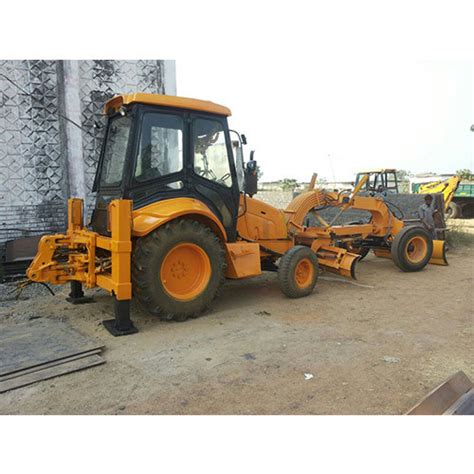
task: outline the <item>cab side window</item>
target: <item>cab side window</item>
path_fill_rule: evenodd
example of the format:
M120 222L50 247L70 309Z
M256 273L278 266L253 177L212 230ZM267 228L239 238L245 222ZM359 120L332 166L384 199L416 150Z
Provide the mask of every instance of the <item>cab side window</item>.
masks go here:
M182 118L176 115L146 112L143 117L141 136L135 170L135 180L141 182L165 176L181 170L183 166L183 122Z
M193 127L194 159L194 172L200 176L229 188L232 186L232 180L226 143L224 130L222 124L218 121L198 118L194 120Z

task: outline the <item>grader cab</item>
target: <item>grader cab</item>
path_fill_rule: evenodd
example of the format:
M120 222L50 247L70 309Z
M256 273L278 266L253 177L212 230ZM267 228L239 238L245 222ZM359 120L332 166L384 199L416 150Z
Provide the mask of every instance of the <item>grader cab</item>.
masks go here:
M146 310L166 320L183 320L196 317L208 308L226 278L237 279L259 275L263 271L277 271L281 291L290 298L306 296L314 290L320 270L325 270L355 278L355 265L371 248L377 256L390 257L402 271L419 271L428 263L446 264L444 242L433 240L423 227L407 227L391 213L381 197L359 196L359 192L367 182L363 177L352 192L328 192L317 188L314 179L308 191L299 195L282 211L252 197L257 191L256 162L252 159L244 165L241 136L228 128L229 109L211 102L163 95L137 93L113 97L105 106L108 124L94 184L97 197L90 225L84 226L83 201L70 198L68 205L68 227L65 233L42 237L38 252L27 273L30 280L56 284L71 283L70 303L88 302L82 288L100 287L111 293L115 300L115 319L103 323L113 335L129 334L137 331L130 318L130 301L133 295ZM367 210L373 216L369 223L340 226L324 220L317 211L329 206L337 207L338 215L349 209ZM304 225L307 214L312 213L319 223L311 228Z

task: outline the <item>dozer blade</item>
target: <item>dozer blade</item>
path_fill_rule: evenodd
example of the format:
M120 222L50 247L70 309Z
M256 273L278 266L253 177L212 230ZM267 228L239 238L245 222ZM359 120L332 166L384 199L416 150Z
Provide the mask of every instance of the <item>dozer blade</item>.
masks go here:
M340 266L339 273L346 277L350 277L356 280L356 273L355 271L357 262L360 260L360 255L353 254L348 252L343 257Z
M448 262L446 256L446 242L442 240L433 240L433 251L432 256L429 262L430 264L441 265L447 266Z
M320 265L326 270L340 275L346 277L356 279L355 269L357 261L360 259L360 255L355 254L348 252L344 249L330 246L322 246L317 253L319 266Z

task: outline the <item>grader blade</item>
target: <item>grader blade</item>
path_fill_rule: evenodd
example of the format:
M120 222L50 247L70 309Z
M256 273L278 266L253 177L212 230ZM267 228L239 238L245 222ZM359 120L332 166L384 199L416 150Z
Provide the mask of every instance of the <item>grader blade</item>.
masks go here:
M446 257L446 242L442 240L433 240L433 251L432 256L429 262L430 264L441 265L445 266L449 264Z
M340 275L346 277L356 279L355 268L357 263L361 256L359 255L348 252L344 249L330 246L323 246L317 251L318 260L318 264L326 270Z

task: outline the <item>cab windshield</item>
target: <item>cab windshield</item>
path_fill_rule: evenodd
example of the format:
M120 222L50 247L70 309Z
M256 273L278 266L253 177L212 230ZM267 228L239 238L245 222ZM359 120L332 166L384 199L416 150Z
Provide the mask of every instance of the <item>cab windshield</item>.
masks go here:
M100 181L100 186L117 186L121 183L129 138L131 125L131 119L126 116L119 116L110 120L108 129L104 152Z

